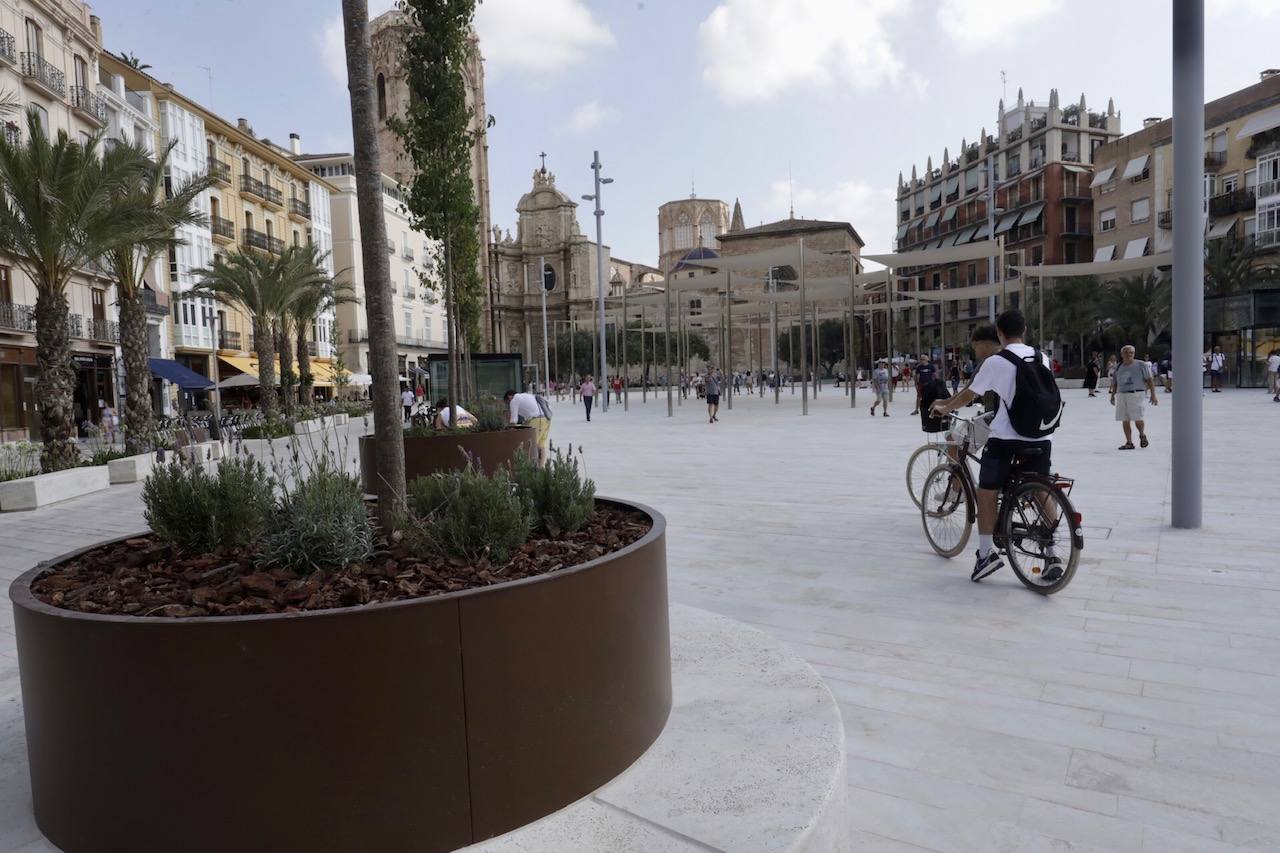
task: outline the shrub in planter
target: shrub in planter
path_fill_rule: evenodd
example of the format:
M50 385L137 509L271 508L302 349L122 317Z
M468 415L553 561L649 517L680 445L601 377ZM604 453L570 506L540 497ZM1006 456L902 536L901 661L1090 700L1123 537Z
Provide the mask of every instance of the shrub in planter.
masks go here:
M552 537L579 530L595 510L595 485L593 481L583 477L571 445L566 453L556 449L546 465L542 465L525 453L519 454L516 459L513 474L518 489L531 503L535 528Z
M18 442L0 444L0 482L29 477L41 473L40 460L40 445L31 442L22 441Z
M486 558L491 562L504 563L528 538L532 528L533 515L530 500L516 488L509 471L502 469L487 477L472 459L464 469L417 478L408 484L407 501L409 516L403 530L407 542L417 554L474 560Z
M144 485L143 496L146 522L161 539L173 543L186 553L205 553L222 548L242 547L255 541L263 531L273 506L274 479L263 464L251 456L237 456L224 461L212 475L196 464L190 466L175 462L154 468Z
M287 487L269 518L259 542L258 561L262 566L288 568L299 572L339 568L367 559L373 550L373 535L358 479L338 468L329 454L321 456L292 488Z
M271 439L287 437L293 434L293 428L288 422L282 419L274 419L247 427L241 432L241 437L245 439Z

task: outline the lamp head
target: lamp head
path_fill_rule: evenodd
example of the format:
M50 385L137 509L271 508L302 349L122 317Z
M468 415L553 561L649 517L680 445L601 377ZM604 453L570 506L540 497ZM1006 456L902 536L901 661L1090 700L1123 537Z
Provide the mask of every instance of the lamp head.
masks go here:
M610 184L614 181L613 180L612 178L607 178L607 177L601 179L601 183L604 184Z

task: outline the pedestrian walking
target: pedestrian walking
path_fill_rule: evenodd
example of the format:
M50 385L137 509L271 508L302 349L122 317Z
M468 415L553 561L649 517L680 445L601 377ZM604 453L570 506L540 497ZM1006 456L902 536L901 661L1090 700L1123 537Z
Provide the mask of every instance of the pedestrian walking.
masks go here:
M1222 381L1222 375L1225 369L1225 364L1226 358L1220 346L1214 346L1209 359L1209 368L1212 392L1217 393L1221 393Z
M914 373L916 392L915 407L912 412L913 416L919 414L925 385L931 384L935 376L935 368L928 356L920 355Z
M882 360L872 372L871 379L874 400L869 412L874 416L877 406L883 404L882 412L884 417L889 417L888 406L889 406L891 378L887 362Z
M709 423L715 423L718 419L719 400L721 387L721 380L717 368L711 367L705 379L705 394L709 417Z
M411 420L412 412L415 402L415 394L406 384L402 389L401 399L404 412L404 420L407 422Z
M950 369L950 379L952 394L958 393L959 388L962 378L962 371L959 362L953 360Z
M1087 365L1083 387L1088 390L1088 397L1097 397L1097 388L1100 376L1101 369L1100 356L1096 353L1092 353Z
M1141 447L1146 448L1149 443L1145 430L1143 395L1149 395L1150 403L1154 406L1159 404L1148 363L1135 359L1135 347L1126 345L1121 351L1123 361L1116 368L1111 380L1110 389L1110 401L1116 408L1115 419L1121 422L1126 442L1118 448L1126 451L1134 448L1131 423L1137 425Z
M586 420L590 423L593 402L597 390L594 384L592 375L586 375L581 383L579 387L579 394L585 406Z
M1280 402L1280 349L1273 349L1268 356L1267 365L1269 387L1274 396L1275 402Z

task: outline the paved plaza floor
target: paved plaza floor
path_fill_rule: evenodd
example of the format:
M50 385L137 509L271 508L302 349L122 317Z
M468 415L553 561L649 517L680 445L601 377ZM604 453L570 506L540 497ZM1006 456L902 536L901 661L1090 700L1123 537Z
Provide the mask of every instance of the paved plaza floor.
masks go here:
M1078 479L1072 498L1084 517L1086 544L1079 572L1068 590L1047 599L1025 590L1007 568L980 584L969 583L972 554L948 562L932 554L905 489L904 462L923 437L901 393L888 418L868 416L870 395L862 388L854 411L841 391L828 387L801 418L799 394L738 401L711 426L697 400L689 400L668 420L664 394L596 415L589 425L568 399L556 405L552 441L584 447L586 469L603 494L646 502L667 515L671 599L752 623L786 642L826 679L840 703L847 732L851 819L856 851L1215 851L1280 849L1280 550L1276 537L1280 407L1260 390L1205 395L1205 527L1197 532L1169 529L1169 395L1149 415L1150 449L1124 452L1108 399L1068 390L1065 426L1055 438L1054 468ZM0 578L5 584L38 560L142 526L140 486L116 486L110 491L39 511L0 516ZM31 819L11 610L0 607L0 852L48 850Z

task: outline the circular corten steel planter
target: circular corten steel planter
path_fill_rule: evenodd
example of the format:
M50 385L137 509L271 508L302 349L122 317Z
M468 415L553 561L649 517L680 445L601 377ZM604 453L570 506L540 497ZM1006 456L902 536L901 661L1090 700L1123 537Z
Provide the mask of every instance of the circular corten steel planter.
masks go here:
M52 607L34 598L29 585L59 558L25 573L11 585L36 824L64 851L188 851L446 851L511 830L578 800L619 774L649 747L665 724L672 703L664 517L646 506L600 501L641 510L653 520L651 532L624 549L571 569L512 583L409 601L282 615L192 618L146 618L84 614Z
M537 457L536 430L526 426L514 426L508 429L496 431L474 432L462 430L441 435L411 437L406 435L404 439L406 481L444 471L460 470L465 467L467 456L475 457L486 474L492 474L500 467L509 466L521 450ZM361 436L359 440L361 479L365 493L376 493L376 439L372 434Z

